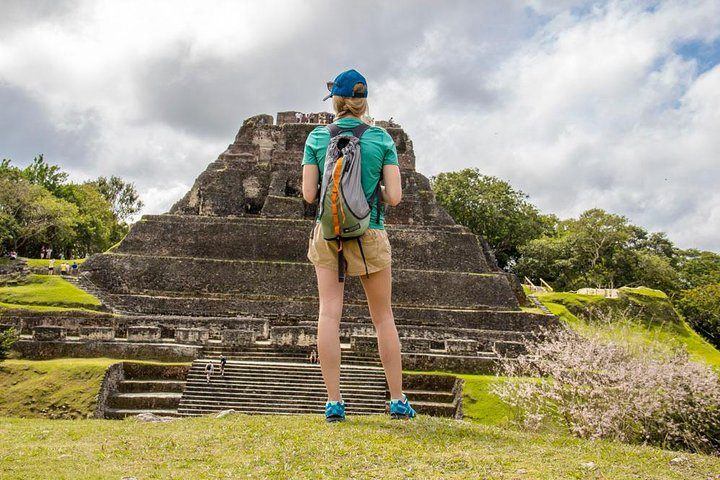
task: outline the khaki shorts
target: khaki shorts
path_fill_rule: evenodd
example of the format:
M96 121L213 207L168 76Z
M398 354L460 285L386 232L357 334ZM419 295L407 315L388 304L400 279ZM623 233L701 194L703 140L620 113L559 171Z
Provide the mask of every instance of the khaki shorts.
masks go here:
M364 263L357 240L348 240L343 242L343 253L347 266L346 275L351 276L360 276L366 274L365 264L367 267L367 273L374 273L385 269L391 266L391 249L387 234L384 229L368 229L360 239L365 259ZM322 230L319 224L315 225L309 244L307 257L315 266L337 271L338 262L337 257L337 243L333 241L326 241L322 236Z

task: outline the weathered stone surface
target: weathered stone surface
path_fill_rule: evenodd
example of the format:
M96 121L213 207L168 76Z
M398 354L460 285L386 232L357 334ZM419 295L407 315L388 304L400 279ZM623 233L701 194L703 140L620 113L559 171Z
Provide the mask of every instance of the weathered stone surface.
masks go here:
M115 336L115 332L114 328L110 327L94 326L81 326L80 329L80 338L83 339L93 341L110 341L114 340Z
M317 331L316 327L308 326L279 326L270 328L270 340L273 345L284 346L311 346L316 344L317 340Z
M161 328L154 326L131 326L127 328L127 340L137 342L146 342L159 341L161 338Z
M370 335L353 335L350 340L351 349L358 352L363 353L378 353L378 346L377 337Z
M175 341L179 343L204 344L208 342L209 338L209 330L202 328L175 328Z
M222 343L225 345L237 346L250 345L254 343L258 335L253 330L241 329L227 329L222 332Z
M50 341L61 340L66 337L66 332L65 328L57 326L36 326L33 331L33 339L37 341Z
M466 339L445 339L446 350L448 353L457 354L475 354L478 350L478 343L476 340Z

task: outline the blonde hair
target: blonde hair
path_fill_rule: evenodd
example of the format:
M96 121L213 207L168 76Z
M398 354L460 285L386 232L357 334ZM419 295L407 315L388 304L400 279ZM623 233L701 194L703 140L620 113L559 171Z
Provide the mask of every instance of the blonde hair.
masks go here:
M349 97L333 96L332 98L334 110L336 114L336 118L339 119L350 116L358 118L365 123L371 124L371 120L369 116L369 109L367 99L366 97ZM364 93L366 88L364 84L360 83L356 83L353 89L353 93Z

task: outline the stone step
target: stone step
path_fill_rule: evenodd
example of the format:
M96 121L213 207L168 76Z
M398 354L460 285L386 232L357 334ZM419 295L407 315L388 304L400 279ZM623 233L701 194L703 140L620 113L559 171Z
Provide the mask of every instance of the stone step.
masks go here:
M181 416L176 409L143 409L143 410L115 408L107 408L105 411L105 419L122 419L124 418L138 415L142 413L150 413L158 416L167 417L177 417Z
M210 415L220 411L232 409L237 413L253 415L324 415L324 404L318 407L312 408L283 407L273 408L269 408L238 406L225 408L213 405L199 406L192 409L182 409L178 410L178 415L185 416L191 416ZM353 409L349 406L346 413L350 415L365 415L382 414L386 412L375 409Z
M177 409L182 395L181 393L159 393L119 393L108 398L107 406L111 408L144 410L145 409L155 409L168 410Z
M181 393L185 387L185 381L167 380L124 380L119 383L118 390L121 393L131 393L154 392L176 392Z
M216 260L201 258L184 258L107 253L94 257L88 261L90 278L96 285L104 286L109 293L132 293L156 296L171 292L178 293L203 293L231 295L239 298L274 295L279 291L283 292L282 300L287 303L288 297L316 298L317 292L313 265L309 263L271 261ZM515 309L519 307L505 274L487 273L488 274L394 268L393 273L393 293L397 305L447 307L483 308L492 305ZM348 281L345 288L345 295L348 301L365 298L359 281ZM212 282L206 278L206 272L213 272Z

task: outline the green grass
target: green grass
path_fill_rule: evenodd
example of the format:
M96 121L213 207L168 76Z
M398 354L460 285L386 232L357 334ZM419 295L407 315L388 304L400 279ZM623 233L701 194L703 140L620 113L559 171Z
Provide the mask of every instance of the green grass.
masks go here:
M659 478L663 479L710 478L720 470L720 458L682 453L685 462L670 463L679 453L603 441L584 441L561 435L541 435L447 419L423 417L407 422L390 421L384 416L356 416L341 424L326 424L320 415L283 417L231 415L220 419L206 418L183 419L168 423L150 424L129 420L124 421L0 419L0 468L5 479L36 478L73 479L136 477L140 479L271 478L331 478L514 479L518 478L539 479L579 478L590 479Z
M15 416L45 418L84 418L95 410L95 399L107 366L118 361L104 358L95 359L58 359L42 361L8 360L0 363L0 416Z
M720 370L720 352L700 336L677 315L665 294L659 291L645 288L622 288L618 299L612 299L591 295L582 295L571 293L557 293L535 294L544 303L553 314L557 315L580 333L599 332L610 337L618 338L627 338L639 343L648 344L655 341L669 347L677 344L686 347L692 359L704 362ZM629 306L635 307L636 321L624 321L611 325L602 325L586 321L582 314L592 307L607 307L620 311Z
M487 425L495 425L500 426L509 424L513 414L510 408L497 396L490 391L491 385L500 379L493 375L480 375L458 374L465 381L463 391L463 407L465 418L469 420Z
M28 267L37 268L43 268L47 269L49 265L49 259L39 259L21 258L27 262ZM79 265L82 265L86 260L84 257L79 259L71 260L67 259L63 260L55 259L54 268L59 272L61 263L67 263L71 266L74 261Z
M40 275L30 274L27 283L21 285L0 287L0 303L16 305L75 308L98 309L101 305L101 301L59 276Z

